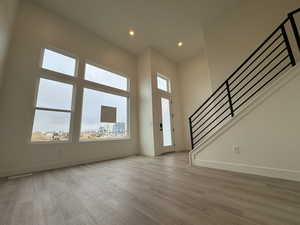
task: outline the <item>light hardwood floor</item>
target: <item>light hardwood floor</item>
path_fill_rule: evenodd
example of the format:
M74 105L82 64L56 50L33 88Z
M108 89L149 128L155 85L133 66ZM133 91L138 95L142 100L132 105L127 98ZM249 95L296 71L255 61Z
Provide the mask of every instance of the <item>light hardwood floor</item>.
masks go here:
M0 225L218 225L300 225L300 183L250 175L241 174L204 168L192 168L188 166L188 153L176 153L155 158L133 157L81 166L38 173L30 177L7 181L1 181L0 186Z

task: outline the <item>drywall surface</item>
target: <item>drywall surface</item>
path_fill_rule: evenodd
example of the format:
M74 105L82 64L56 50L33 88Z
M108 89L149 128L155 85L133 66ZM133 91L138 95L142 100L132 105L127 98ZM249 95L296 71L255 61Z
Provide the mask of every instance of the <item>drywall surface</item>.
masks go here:
M254 0L250 1L243 1L239 4L233 10L226 13L215 21L214 25L205 28L205 35L207 54L211 76L212 86L214 90L248 57L287 16L287 13L296 9L299 8L299 0L285 0L287 1L277 0L270 1L264 0ZM289 25L288 23L287 28L288 30Z
M300 150L299 152L300 141L299 137L300 125L299 114L300 116L300 91L300 66L298 66L282 76L280 82L266 92L265 96L255 104L253 108L223 131L218 135L198 152L194 154L193 164L195 165L255 174L273 177L296 180L300 181Z
M189 128L189 118L196 109L208 98L211 93L211 86L210 75L207 58L204 53L187 61L183 62L179 64L178 69L179 77L178 75L181 97L181 107L183 117L182 121L183 123L184 135L184 139L185 149L191 149L190 133Z
M139 114L139 137L140 151L142 155L151 156L155 156L154 138L153 127L153 121L152 92L151 69L150 53L150 49L147 49L143 54L139 56L138 63L138 84Z
M1 87L4 74L3 71L8 48L9 47L9 43L12 31L13 24L15 17L15 15L17 10L18 0L1 0L0 3L0 89Z
M162 145L161 132L159 129L160 117L160 97L164 95L172 99L173 123L174 132L173 133L174 149L169 150L180 151L186 150L184 144L181 107L180 102L180 94L177 70L177 65L162 55L157 51L149 47L139 58L138 63L138 81L139 87L138 91L139 97L139 126L140 144L141 154L149 156L155 156L163 153L160 146ZM170 80L171 86L171 93L163 92L157 89L157 75L158 73Z
M82 28L26 1L22 1L18 15L6 66L5 72L6 74L0 96L0 129L1 133L0 138L0 176L15 174L31 171L77 164L87 162L104 160L138 154L138 121L136 91L137 61L136 57L119 48L114 46ZM39 67L41 49L48 46L60 49L116 71L126 74L130 78L131 84L130 110L131 114L130 120L131 134L131 139L123 140L92 142L79 142L73 139L72 143L56 144L31 144L30 140L34 111L34 101L36 82L41 73ZM79 123L77 122L74 133L79 133ZM76 113L75 121L80 121L80 113ZM78 97L75 101L82 101Z
M156 155L163 153L159 150L161 142L163 141L159 139L161 131L159 129L159 109L161 92L157 88L157 75L158 73L169 79L171 84L171 93L170 93L172 101L173 121L173 126L174 130L173 134L174 150L177 151L182 151L186 150L184 143L184 134L182 122L182 107L180 99L180 89L178 76L177 69L177 65L162 55L157 51L151 48L151 68L152 82L153 104L153 111L154 123L154 129L155 147Z

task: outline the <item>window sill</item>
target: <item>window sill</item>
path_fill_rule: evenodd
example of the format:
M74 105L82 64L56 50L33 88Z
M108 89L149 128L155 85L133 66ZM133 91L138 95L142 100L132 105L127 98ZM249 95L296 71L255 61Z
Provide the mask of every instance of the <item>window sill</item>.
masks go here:
M96 140L79 140L79 143L90 143L99 142L114 141L126 141L131 140L131 137L127 136L129 137L125 137L109 138L104 138Z
M73 143L69 140L67 141L40 141L34 142L30 141L30 144L36 145L39 144L43 145L46 144L69 144Z

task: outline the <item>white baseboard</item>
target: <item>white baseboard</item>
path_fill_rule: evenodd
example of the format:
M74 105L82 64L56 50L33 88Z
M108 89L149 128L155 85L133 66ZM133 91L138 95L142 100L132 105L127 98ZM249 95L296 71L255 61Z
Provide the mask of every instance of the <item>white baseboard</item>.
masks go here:
M236 163L224 162L220 161L200 160L196 159L192 162L194 166L195 166L212 168L237 172L249 174L253 174L263 176L275 178L285 179L288 180L299 181L300 183L300 171L275 168L252 165Z
M51 161L47 162L42 163L44 164L33 165L32 167L19 169L11 170L6 170L0 171L0 178L3 178L12 176L16 176L29 173L34 173L43 171L52 170L70 167L88 164L106 161L125 158L128 157L137 155L135 154L124 154L124 155L112 157L105 157L94 159L79 160L67 162L59 162L59 163Z

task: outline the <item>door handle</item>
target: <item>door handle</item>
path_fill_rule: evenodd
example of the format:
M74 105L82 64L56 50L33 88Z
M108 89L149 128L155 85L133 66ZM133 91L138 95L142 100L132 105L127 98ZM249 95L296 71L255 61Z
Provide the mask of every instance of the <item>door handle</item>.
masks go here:
M160 131L163 131L163 126L161 122L160 125Z

